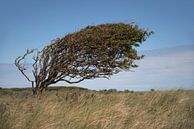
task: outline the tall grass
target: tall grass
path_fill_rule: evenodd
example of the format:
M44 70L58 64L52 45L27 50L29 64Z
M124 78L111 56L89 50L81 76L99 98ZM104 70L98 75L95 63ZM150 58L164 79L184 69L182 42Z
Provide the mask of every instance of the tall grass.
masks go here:
M1 103L0 104L0 129L7 129L11 128L9 117L10 113L9 115L9 109L7 109L7 106L5 104Z
M51 90L38 97L33 96L29 90L19 90L15 91L11 90L0 91L0 102L1 106L0 111L0 120L4 121L5 125L1 124L0 128L15 129L194 129L194 91L186 91L182 90L178 91L169 91L161 92L157 91L151 92L131 92L127 91L123 92L118 92L114 90L99 92L94 91L77 89L56 90Z

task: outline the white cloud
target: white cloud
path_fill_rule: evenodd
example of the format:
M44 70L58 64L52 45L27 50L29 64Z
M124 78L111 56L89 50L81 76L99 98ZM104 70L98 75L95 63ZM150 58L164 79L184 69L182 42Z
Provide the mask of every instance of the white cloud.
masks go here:
M194 88L194 45L190 45L192 46L187 46L171 48L167 49L155 50L143 52L146 56L144 59L138 62L139 67L135 69L134 68L135 72L122 72L116 75L112 76L110 80L102 79L87 80L78 84L74 84L92 89L96 89L115 88L120 89L143 90L148 90L152 88L159 89L168 89L184 87L185 88ZM9 87L20 87L31 86L26 80L13 65L6 65L0 64L0 86ZM56 85L68 85L68 84L61 82Z

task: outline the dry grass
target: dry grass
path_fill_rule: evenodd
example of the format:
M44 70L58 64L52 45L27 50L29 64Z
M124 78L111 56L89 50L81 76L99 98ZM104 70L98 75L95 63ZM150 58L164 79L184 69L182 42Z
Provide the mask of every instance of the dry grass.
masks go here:
M117 93L103 93L77 89L79 90L62 90L50 91L38 97L32 96L30 91L26 90L22 91L0 91L0 121L6 121L6 125L1 123L0 128L3 129L64 129L194 129L194 90L186 91L182 90L178 91L169 91L161 92L157 91L151 92Z

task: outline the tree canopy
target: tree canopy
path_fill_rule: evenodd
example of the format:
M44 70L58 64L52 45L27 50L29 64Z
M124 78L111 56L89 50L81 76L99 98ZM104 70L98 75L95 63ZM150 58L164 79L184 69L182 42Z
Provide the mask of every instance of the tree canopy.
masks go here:
M89 26L86 27L77 32L71 33L61 38L58 38L52 41L49 45L44 47L41 51L37 51L37 55L33 57L34 61L33 65L33 74L35 79L31 80L26 76L25 72L26 68L22 65L21 61L25 59L27 55L35 52L35 49L29 50L22 56L18 57L15 61L16 65L22 73L28 80L32 82L32 86L34 93L41 92L45 89L51 84L56 83L60 81L64 81L68 83L77 83L82 81L86 79L103 78L110 78L110 76L119 72L123 70L130 70L136 66L135 61L143 58L143 55L138 55L137 52L136 47L139 47L141 43L154 32L139 28L136 24L114 23L112 24L104 24Z

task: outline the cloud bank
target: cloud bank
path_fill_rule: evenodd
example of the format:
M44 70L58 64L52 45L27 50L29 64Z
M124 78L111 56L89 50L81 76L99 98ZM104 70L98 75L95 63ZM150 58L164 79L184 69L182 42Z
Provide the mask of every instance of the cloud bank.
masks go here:
M115 88L121 90L127 89L132 90L149 90L152 88L160 90L165 90L181 88L188 89L194 89L194 45L190 45L188 46L181 46L172 48L153 50L142 52L141 53L147 56L142 60L137 62L139 67L135 69L132 69L136 72L122 72L118 74L112 76L110 80L102 79L86 80L78 84L73 84L75 85L85 87L91 89L104 89ZM0 87L30 87L30 83L26 81L22 74L20 74L13 64L0 64ZM55 85L62 85L69 86L69 84L63 82L59 82L59 83Z

